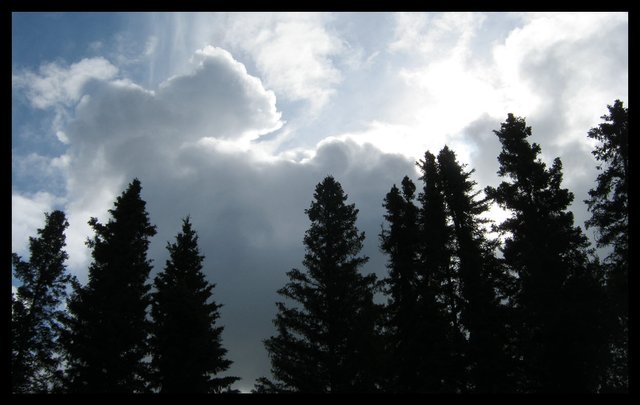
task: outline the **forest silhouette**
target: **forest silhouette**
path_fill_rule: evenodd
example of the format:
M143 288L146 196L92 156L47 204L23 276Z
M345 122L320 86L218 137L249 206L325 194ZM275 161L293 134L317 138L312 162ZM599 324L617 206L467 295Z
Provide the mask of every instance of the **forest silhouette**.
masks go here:
M361 271L368 258L361 253L365 236L356 226L359 211L338 180L329 174L318 183L306 213L310 224L303 237L303 268L287 271L288 282L278 290L274 334L263 341L271 366L271 375L256 379L252 393L625 393L629 392L628 207L628 109L617 99L599 124L585 135L598 143L593 152L599 173L586 201L591 216L584 225L596 231L596 247L592 246L569 209L575 195L562 186L562 161L557 157L549 167L541 159L542 146L531 142L532 131L523 118L510 114L494 132L501 144L497 168L502 183L480 190L470 169L458 161L455 151L446 146L435 155L428 150L416 164L420 174L418 185L407 175L380 200L385 210L377 243L388 261L385 278ZM216 289L226 287L208 282L203 271L206 258L200 254L198 236L188 216L184 217L181 230L166 247L170 257L153 281L148 279L153 266L147 256L150 240L156 233L141 195L142 183L134 178L114 203L106 224L92 218L88 221L95 235L87 241L92 257L85 286L66 270L65 231L69 225L63 211L45 213L44 226L30 239L28 261L12 252L12 271L19 284L11 300L11 393L238 393L232 386L240 377L224 375L232 363L224 346ZM501 224L490 221L485 216L494 203L510 214ZM609 253L600 258L597 247Z

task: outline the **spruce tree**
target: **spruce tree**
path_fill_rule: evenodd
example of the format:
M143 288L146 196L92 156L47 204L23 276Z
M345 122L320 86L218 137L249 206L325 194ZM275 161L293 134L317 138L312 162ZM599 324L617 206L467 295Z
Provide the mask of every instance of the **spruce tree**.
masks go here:
M329 176L316 186L314 200L306 212L312 224L303 237L306 251L303 263L306 268L306 273L295 268L287 273L290 280L278 293L293 303L276 302L278 311L275 319L276 335L266 340L265 345L270 357L275 383L263 378L258 381L257 391L330 392L369 392L376 388L376 345L378 341L376 327L379 311L373 300L376 283L375 274L361 275L359 269L369 258L359 255L365 236L355 225L358 211L353 204L345 204L347 197L339 183L333 177Z
M597 168L602 171L598 176L596 188L589 190L589 199L585 201L592 216L586 223L587 229L592 227L597 229L596 239L598 247L610 249L610 253L604 260L607 293L615 320L611 346L613 361L603 387L605 391L628 391L628 278L629 256L628 241L629 207L628 203L629 179L628 118L628 111L620 100L616 100L613 105L607 106L610 114L600 117L605 121L588 132L588 137L600 142L592 153L601 164Z
M501 230L508 233L503 249L504 261L518 277L518 290L513 301L517 308L517 335L519 350L525 371L521 378L520 390L532 392L590 392L595 390L602 366L602 341L605 333L602 321L601 306L602 292L589 260L588 240L573 223L573 215L567 208L573 199L572 193L562 187L562 164L558 157L549 169L538 157L541 151L540 146L527 140L531 133L531 127L526 126L525 120L509 114L507 119L495 133L503 146L498 158L500 165L498 173L501 177L508 177L511 181L504 181L496 188L487 187L486 193L502 207L511 211L512 215L499 226Z
M386 307L385 337L387 361L385 390L393 392L415 392L421 390L419 353L423 343L420 334L418 307L418 292L417 288L420 259L419 253L420 249L419 243L418 208L414 203L416 186L406 175L402 181L402 191L394 185L386 196L383 205L387 212L384 216L389 225L387 229L382 229L380 236L381 250L389 256L388 269L388 277L384 280L388 299Z
M508 370L512 368L507 350L508 346L506 324L508 307L501 304L501 300L508 298L510 281L494 254L495 244L486 238L484 225L488 222L480 217L489 209L487 199L477 200L478 191L474 192L475 182L470 179L473 170L465 171L463 166L458 163L454 152L446 146L438 154L438 174L447 208L447 212L453 226L454 246L454 254L457 258L456 278L459 282L461 301L461 323L468 337L465 352L465 362L470 373L466 386L472 392L508 392L511 388Z
M65 230L69 225L63 212L58 210L45 214L45 227L37 230L38 237L29 237L30 258L28 262L23 261L17 254L12 253L12 262L15 276L21 283L12 299L11 336L11 381L13 393L32 393L49 392L53 390L60 377L60 366L58 344L59 319L63 312L61 305L66 295L66 290L73 277L66 272L65 262L68 256L64 250L65 242Z
M163 272L157 275L154 284L155 290L152 294L153 333L152 340L153 363L157 385L161 393L220 393L239 378L233 377L221 377L215 376L228 369L232 362L224 357L227 351L222 345L221 336L224 327L216 325L220 306L212 298L212 292L215 286L207 281L202 271L204 256L199 254L198 237L188 217L182 223L182 232L177 234L175 243L168 243L167 248L170 254Z
M156 233L155 226L151 225L145 208L146 203L141 197L141 183L135 178L114 204L114 208L109 211L111 218L104 226L92 217L89 223L95 232L94 238L86 242L92 250L92 262L89 269L88 282L85 287L75 283L74 292L68 303L69 316L65 321L66 327L61 339L66 353L67 368L66 383L68 392L84 392L101 393L110 392L127 393L148 391L148 378L149 333L150 325L147 314L150 299L147 279L152 266L147 257L149 239Z
M427 150L424 160L417 162L422 174L423 189L418 198L420 205L418 217L419 227L420 263L417 282L418 300L419 327L423 342L420 354L421 362L426 369L421 372L421 391L436 392L458 392L465 388L463 382L467 379L464 364L464 337L460 319L460 286L456 278L453 265L452 230L448 222L445 201L438 173L436 157Z

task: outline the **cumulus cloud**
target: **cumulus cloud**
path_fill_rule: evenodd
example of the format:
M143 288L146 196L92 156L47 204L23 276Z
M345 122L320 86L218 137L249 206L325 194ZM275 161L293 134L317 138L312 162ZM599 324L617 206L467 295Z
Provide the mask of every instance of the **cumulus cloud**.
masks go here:
M247 137L251 140L262 134L273 131L281 126L280 115L276 110L274 92L265 89L258 78L248 75L244 65L234 60L230 53L222 49L209 46L196 53L198 64L196 69L192 74L174 77L161 85L158 95L167 111L171 113L172 124L185 129L185 135L197 138L208 137L227 139Z
M87 82L93 79L100 80L107 80L116 76L118 69L104 58L98 57L82 60L67 67L56 63L51 63L41 66L38 73L27 71L13 75L13 84L19 88L24 88L27 97L33 106L40 109L45 109L59 104L70 105L78 101L82 93L82 89Z
M156 49L165 51L154 60L151 68L152 72L166 71L167 65L172 72L183 72L185 68L183 61L187 59L195 49L201 48L207 43L216 44L229 50L246 64L250 64L252 71L261 77L267 87L273 90L280 99L291 102L303 102L313 111L317 111L329 102L344 77L335 61L346 54L349 49L337 33L329 28L328 24L335 17L325 13L230 13L226 14L194 13L173 13L169 15L152 14L151 19L156 23L161 21L162 30L153 34L157 38Z
M105 212L119 189L134 177L148 178L156 176L167 181L175 181L200 169L184 162L184 153L199 141L208 138L237 141L240 146L247 146L249 141L260 134L274 130L281 125L280 114L276 111L274 94L264 89L258 79L247 74L246 70L224 50L208 47L199 52L190 73L170 78L155 91L145 89L138 85L125 80L97 81L86 87L66 131L69 142L69 176L67 182L67 191L70 197L70 216L78 220L71 224L69 245L82 257L87 258L83 237L75 236L87 233L86 221L91 213Z
M337 178L361 211L359 224L369 237L364 251L373 258L367 271L384 274L384 261L376 244L382 216L382 199L391 186L413 171L413 162L401 155L384 153L372 145L337 139L324 141L302 161L260 152L261 144L250 143L258 136L278 129L282 124L273 92L268 90L225 50L208 46L194 55L191 71L168 79L153 91L126 80L95 80L78 90L78 101L64 132L69 143L64 162L67 175L67 211L70 224L67 237L71 270L86 282L86 269L90 256L84 242L92 233L86 222L94 215L104 222L115 198L133 177L140 178L151 221L158 226L158 234L152 241L150 255L159 271L167 257L165 247L179 229L180 219L189 213L198 232L210 279L218 284L216 299L225 305L222 322L226 325L225 338L231 357L241 369L247 387L251 387L254 379L268 373L266 354L260 342L272 333L275 293L284 281L286 271L301 264L303 256L302 238L308 225L304 210L309 207L315 185L330 173ZM26 204L23 209L41 210L44 205ZM14 216L14 224L23 220Z
M157 91L150 91L128 81L105 81L94 84L96 88L84 96L77 108L75 118L71 124L67 135L74 142L91 143L103 137L127 139L144 137L151 141L161 138L165 141L178 143L208 137L227 139L238 139L249 135L250 139L278 128L281 124L280 115L276 110L274 93L263 88L260 80L247 74L246 69L225 51L218 48L209 47L197 52L198 60L190 73L173 77L162 83Z
M603 108L617 97L626 99L628 92L628 16L624 13L547 13L524 16L526 24L511 32L503 42L495 47L493 51L497 70L505 87L519 87L524 94L529 94L531 100L536 100L520 115L530 115L541 133L547 134L547 145L560 147L564 144L584 137L588 128L598 122Z

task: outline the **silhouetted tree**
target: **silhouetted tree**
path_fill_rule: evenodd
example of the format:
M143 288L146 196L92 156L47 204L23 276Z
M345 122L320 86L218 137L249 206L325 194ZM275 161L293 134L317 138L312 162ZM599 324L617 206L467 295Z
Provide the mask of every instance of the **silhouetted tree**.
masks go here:
M306 252L303 264L309 270L305 273L295 268L287 273L290 281L277 293L295 303L291 307L282 302L276 303L278 310L274 323L278 333L264 342L270 357L275 383L265 379L259 380L255 391L342 392L364 392L375 390L376 369L375 356L377 341L376 322L380 312L373 300L376 283L375 274L361 275L359 269L369 258L358 255L362 247L365 235L359 232L355 224L358 211L353 204L344 204L347 198L340 184L330 175L315 187L314 201L306 212L312 224L304 236Z
M616 325L612 342L613 363L602 388L607 391L628 391L628 251L628 231L629 215L628 194L629 162L628 137L628 111L620 100L616 100L612 106L608 106L609 114L600 117L605 121L589 131L588 137L600 141L593 152L597 160L603 164L596 167L602 171L597 178L597 186L589 191L589 200L584 200L593 216L585 222L587 228L594 227L598 231L596 238L598 247L612 249L604 263L607 292L614 313Z
M51 391L60 378L58 344L58 319L62 313L61 305L66 296L66 290L73 277L67 273L65 264L68 254L63 250L66 243L64 233L68 225L64 212L58 210L45 214L45 227L37 230L38 237L29 237L30 258L28 262L23 261L16 253L11 254L15 277L22 283L12 299L11 338L11 375L12 393L34 393Z
M480 192L474 192L475 182L469 179L474 170L465 171L463 166L458 163L454 152L446 146L438 154L438 168L439 180L453 228L454 246L453 253L457 259L456 277L460 286L460 320L463 328L468 336L465 352L466 367L470 373L465 388L475 392L502 392L509 391L512 385L509 377L510 363L506 325L508 308L499 302L509 297L510 279L494 255L496 245L485 237L486 230L484 226L488 221L479 217L488 210L488 201L475 199Z
M183 220L182 231L176 237L176 242L166 244L171 257L167 261L164 271L157 275L154 284L156 291L152 293L152 313L154 321L152 339L153 362L156 381L161 393L220 393L239 378L236 377L216 377L216 375L228 369L232 362L224 357L228 351L222 346L221 335L224 328L216 325L219 315L219 306L212 298L212 291L216 284L208 283L202 271L204 256L200 255L198 244L198 237L188 218Z
M517 338L525 372L521 381L521 390L540 392L589 392L595 390L602 366L603 350L602 341L605 334L601 311L602 292L593 268L588 259L588 241L579 228L573 225L573 214L566 209L573 199L572 193L561 187L562 175L562 163L557 157L549 170L538 157L541 150L539 145L527 141L532 129L526 126L525 120L509 114L499 131L494 131L503 145L498 158L500 165L498 173L501 177L509 177L511 182L504 181L496 188L487 187L486 194L513 214L498 227L507 234L503 249L505 262L518 277L519 289L513 300L517 308Z
M452 230L448 222L444 197L441 187L435 156L427 150L424 160L418 161L418 166L422 173L423 190L418 197L420 204L418 219L420 234L420 263L417 282L419 325L422 343L422 348L419 354L423 369L420 376L422 386L421 391L436 392L459 392L463 387L463 383L466 379L464 364L464 337L460 321L460 287L455 275L452 264Z
M145 208L146 204L140 197L141 185L139 179L134 179L109 211L112 217L105 226L94 217L88 222L95 232L94 238L86 243L92 250L93 260L89 269L89 279L86 286L75 285L74 293L68 302L69 316L65 322L66 328L61 340L65 348L67 364L67 390L73 392L143 392L148 389L149 373L148 361L144 358L149 355L148 337L150 325L146 312L150 301L149 292L150 287L146 282L152 265L147 258L149 238L156 234L155 227L151 225Z
M418 222L418 208L414 203L416 186L406 175L402 181L402 191L394 185L386 196L383 205L387 212L384 216L389 225L388 229L382 229L380 236L381 248L389 257L388 268L389 274L385 281L388 302L385 309L386 317L385 327L386 361L386 375L385 390L396 392L414 392L421 389L420 372L421 363L418 354L422 349L423 343L420 334L421 330L419 325L417 280L420 263L420 232Z

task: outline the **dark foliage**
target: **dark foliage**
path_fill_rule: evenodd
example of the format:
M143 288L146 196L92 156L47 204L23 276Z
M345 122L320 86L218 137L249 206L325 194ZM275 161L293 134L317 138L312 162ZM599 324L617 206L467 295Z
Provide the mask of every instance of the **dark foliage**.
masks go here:
M66 290L72 278L66 271L65 262L68 256L63 249L66 243L64 233L68 225L65 215L61 210L45 214L45 227L37 230L38 237L29 237L30 258L28 262L23 261L17 254L12 253L12 261L15 277L22 283L12 299L11 338L11 381L13 393L41 393L55 390L60 381L60 362L57 348L59 324L58 319L64 314L61 305L66 296Z
M596 179L596 187L589 191L589 199L585 201L592 216L586 223L587 228L595 228L597 232L597 243L599 247L608 248L611 252L606 258L603 264L605 271L607 294L615 324L611 342L612 363L603 383L603 391L624 392L628 391L628 339L629 329L628 325L629 289L628 281L629 255L629 196L628 111L620 100L616 100L612 106L608 106L609 114L601 117L605 122L589 131L588 137L600 142L592 153L601 164L597 168L602 171Z
M467 378L465 366L464 351L465 340L459 315L461 303L459 282L456 278L453 260L452 229L448 221L445 201L438 172L436 157L427 150L424 160L418 162L418 166L422 174L423 190L417 197L420 204L418 219L420 235L419 240L420 265L418 271L418 310L423 346L420 356L422 366L420 391L435 392L460 392Z
M574 226L572 213L566 210L574 197L567 189L561 188L562 164L558 157L549 169L538 157L541 151L540 146L527 140L531 133L524 120L511 114L496 133L503 147L498 159L500 165L498 174L511 180L502 182L497 188L487 187L486 194L513 214L500 225L499 229L507 234L503 249L505 264L518 276L518 289L512 299L517 309L514 317L516 325L515 331L519 354L522 361L519 390L530 392L592 392L596 390L604 356L602 343L605 333L602 310L602 290L594 267L589 262L588 241L579 228Z
M317 185L311 207L305 211L312 223L304 238L306 252L303 264L307 269L306 273L295 268L287 273L290 281L277 293L294 302L291 306L281 302L277 303L278 312L274 321L278 333L264 342L271 360L272 373L276 381L272 382L264 378L257 382L256 392L370 392L376 388L376 347L378 340L376 326L379 310L373 301L376 283L375 275L361 275L358 268L369 259L358 255L365 237L355 226L358 211L353 204L344 204L347 198L338 182L330 175Z
M417 353L422 351L423 342L420 335L418 304L418 275L420 264L419 245L418 208L414 203L416 186L409 178L405 177L402 182L402 191L394 185L386 196L383 205L387 212L384 217L389 224L389 229L383 229L380 235L381 248L389 257L389 276L384 281L388 298L385 327L386 362L385 390L395 392L409 392L421 390L421 383L419 379L421 363Z
M216 326L221 305L216 304L212 299L212 292L215 284L208 283L202 271L204 256L200 255L198 245L198 237L187 217L183 222L182 232L177 234L175 243L168 243L167 248L170 254L163 272L157 275L154 285L156 290L152 295L152 307L153 323L152 346L154 377L160 393L220 393L239 378L233 377L217 377L216 375L228 369L232 362L224 357L227 351L223 348L221 340L222 326Z
M402 180L402 192L394 185L384 200L389 227L381 232L381 249L389 255L389 277L385 280L389 299L386 308L386 351L388 363L385 390L397 392L508 392L512 385L510 348L506 324L509 306L502 303L509 297L511 281L493 253L497 244L485 238L484 220L478 217L488 209L487 200L475 201L478 192L473 193L474 182L469 179L472 172L465 172L450 149L445 147L437 158L427 151L424 161L419 162L424 188L419 197L420 207L414 205L415 185L407 176Z
M494 255L496 244L486 239L484 226L487 221L480 218L488 209L488 201L474 199L480 192L473 192L476 182L469 180L473 170L465 172L463 167L458 163L454 152L445 146L438 155L438 175L453 230L454 244L454 254L456 258L456 276L460 290L460 321L468 342L464 348L465 368L469 372L464 390L487 393L511 391L513 384L511 373L513 366L510 356L510 344L507 334L510 307L501 302L509 298L512 281L501 264Z
M67 360L66 389L70 392L103 392L126 393L148 391L149 367L146 358L149 354L148 334L151 326L146 314L150 302L149 291L150 287L146 282L152 265L146 256L150 237L156 234L155 227L150 224L145 207L146 203L140 197L141 183L135 178L109 211L112 217L106 225L100 224L95 217L88 222L95 231L95 237L86 243L92 250L93 261L89 269L89 280L86 286L75 284L74 293L68 302L69 316L66 320L66 330L61 337Z

